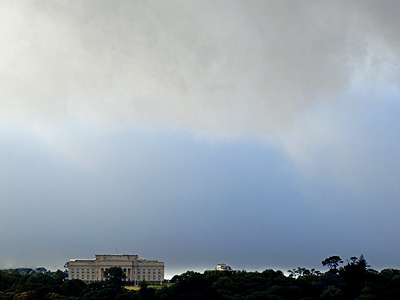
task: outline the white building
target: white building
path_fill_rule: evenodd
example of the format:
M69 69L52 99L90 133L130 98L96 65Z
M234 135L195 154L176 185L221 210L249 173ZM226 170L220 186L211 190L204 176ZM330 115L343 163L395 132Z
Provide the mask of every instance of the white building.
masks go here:
M226 271L232 271L232 268L229 266L223 263L224 264L218 264L215 270Z
M68 279L79 279L88 282L101 281L105 280L103 272L111 267L121 267L125 273L126 277L126 283L136 285L141 282L145 281L150 284L162 284L164 280L164 271L165 267L164 262L160 262L156 260L148 260L138 257L138 255L114 254L108 255L95 255L95 259L73 259L69 261L68 270Z
M235 273L240 271L238 270L233 270L230 266L225 264L226 263L220 263L222 264L217 264L217 267L213 270L205 270L205 272L221 271Z

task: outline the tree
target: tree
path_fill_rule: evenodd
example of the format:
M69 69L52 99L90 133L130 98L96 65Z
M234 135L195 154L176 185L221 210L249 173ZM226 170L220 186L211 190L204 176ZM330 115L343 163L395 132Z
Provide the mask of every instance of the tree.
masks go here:
M139 299L144 300L151 300L155 299L155 290L152 288L148 288L148 285L145 280L138 285L140 285L140 289L138 292L139 295Z
M365 270L367 270L370 266L367 262L363 255L362 253L357 261L357 265L361 268Z
M106 284L109 285L117 286L121 287L123 285L123 281L126 277L126 275L124 271L123 271L121 267L113 267L106 269L104 272L104 276L106 279Z
M74 296L78 297L86 287L86 284L82 281L78 279L71 279L73 280L68 280L64 281L62 285L61 284L61 289L64 295L69 296Z
M305 268L299 267L296 269L289 270L287 271L291 274L289 276L293 278L298 278L303 276L307 276L311 275L311 271Z
M176 283L180 281L181 280L181 276L179 275L174 275L170 281L172 283Z
M330 270L330 272L337 273L337 269L340 263L343 263L342 259L338 256L332 256L322 261L322 265L324 266L328 266Z
M358 259L355 257L351 257L347 264L343 267L340 268L339 273L342 276L346 282L354 284L355 283L359 283L363 281L364 281L367 269L370 267L367 262L362 253Z
M320 297L321 299L332 300L337 300L342 299L342 291L336 287L334 286L329 286L328 288L323 291Z
M64 273L60 270L59 269L54 273L53 277L55 277L53 278L60 282L64 281L65 277Z

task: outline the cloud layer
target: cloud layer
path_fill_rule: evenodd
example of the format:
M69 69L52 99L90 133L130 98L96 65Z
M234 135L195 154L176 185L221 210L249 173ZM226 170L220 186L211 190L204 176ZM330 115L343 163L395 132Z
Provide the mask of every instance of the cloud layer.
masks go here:
M109 252L118 244L121 249L132 249L149 258L159 258L161 254L176 268L212 266L211 259L232 260L234 268L293 267L298 261L315 267L328 251L342 251L349 256L359 255L365 248L381 267L391 263L398 252L397 233L384 230L399 225L393 213L398 211L399 145L399 61L400 35L399 4L395 1L380 3L373 1L303 1L299 3L292 1L172 1L34 1L3 1L0 5L0 114L1 195L0 232L3 264L28 263L30 258L42 262ZM386 249L382 252L367 239L372 233ZM54 258L40 256L47 250ZM233 246L227 250L221 239Z
M164 2L118 1L112 4L105 1L88 1L72 4L61 1L49 3L40 1L31 4L10 1L3 4L1 34L2 54L1 69L2 119L20 119L39 122L67 120L74 118L92 119L98 122L134 123L148 119L214 135L231 136L251 134L265 138L277 137L282 129L294 126L297 119L301 119L305 112L322 102L336 103L357 78L378 78L382 76L398 83L397 54L399 43L395 2L382 5L367 1L319 3L311 0L301 3L265 1L247 3L237 2L190 2L172 1Z

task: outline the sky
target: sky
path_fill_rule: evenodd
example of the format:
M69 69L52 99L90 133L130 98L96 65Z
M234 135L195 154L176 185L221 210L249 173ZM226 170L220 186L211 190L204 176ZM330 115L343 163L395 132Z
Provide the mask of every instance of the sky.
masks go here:
M0 2L0 199L0 268L41 266L55 270L71 259L81 258L90 259L96 254L125 253L165 262L167 278L189 270L200 271L215 268L218 263L226 263L234 269L257 270L305 267L325 270L320 261L334 254L344 259L363 254L373 269L399 268L400 192L400 31L400 5L398 1L202 1L112 1L96 0L74 1L4 1Z

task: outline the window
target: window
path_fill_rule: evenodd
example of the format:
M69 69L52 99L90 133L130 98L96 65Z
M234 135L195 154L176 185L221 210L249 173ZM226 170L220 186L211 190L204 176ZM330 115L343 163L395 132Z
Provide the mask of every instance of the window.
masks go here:
M89 275L87 275L87 279L89 279Z
M140 274L140 269L138 269L138 274Z
M155 274L155 269L153 269L153 274Z
M77 273L79 273L79 269L77 267Z
M72 268L71 271L72 274L74 272L74 268Z
M94 279L94 275L92 275L92 281Z
M158 274L160 274L160 269L158 269Z
M158 276L158 280L160 280L161 279L159 274Z
M138 280L140 280L140 275L138 275Z
M92 273L94 273L94 269L92 269Z
M84 269L82 267L82 273L84 273Z
M77 279L79 279L79 275L77 275Z
M89 273L89 269L87 269L87 273Z
M152 273L151 272L150 268L149 270L148 268L148 274Z
M72 275L71 278L74 279L74 275Z
M150 282L150 275L148 275L148 279Z
M155 275L153 275L153 280L155 280Z

